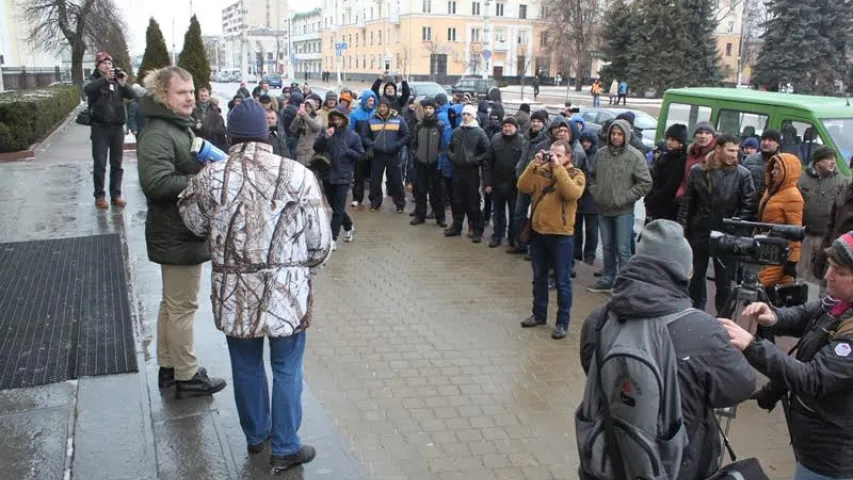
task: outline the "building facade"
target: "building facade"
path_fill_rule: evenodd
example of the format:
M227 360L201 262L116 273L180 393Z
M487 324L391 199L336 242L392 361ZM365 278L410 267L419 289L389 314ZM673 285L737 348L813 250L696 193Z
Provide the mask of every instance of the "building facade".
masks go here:
M203 43L205 48L205 52L210 63L212 71L219 71L226 68L225 57L225 46L224 37L220 35L207 35L202 37Z
M379 0L323 0L323 69L334 73L338 67L347 79L357 80L374 78L386 70L415 79L449 82L466 75L481 76L485 73L498 79L510 81L542 71L547 75L552 74L551 55L547 46L547 23L543 18L543 10L536 0ZM336 55L335 43L346 43L347 48Z
M719 23L715 32L718 49L720 56L724 82L737 85L739 72L745 84L750 80L743 72L745 66L739 65L741 54L741 47L743 24L744 2L740 0L716 0Z
M0 56L2 56L2 66L6 67L47 68L52 68L63 65L62 55L47 52L28 40L29 32L28 23L24 17L24 13L18 1L14 0L0 0Z
M296 79L304 79L308 73L309 78L319 78L320 73L323 69L323 16L320 7L308 12L293 14L290 28L293 33L292 42L293 54L292 59Z
M221 44L222 64L221 69L238 70L246 72L253 77L274 72L285 73L289 67L288 44L288 24L290 16L287 0L240 0L222 9L222 40Z

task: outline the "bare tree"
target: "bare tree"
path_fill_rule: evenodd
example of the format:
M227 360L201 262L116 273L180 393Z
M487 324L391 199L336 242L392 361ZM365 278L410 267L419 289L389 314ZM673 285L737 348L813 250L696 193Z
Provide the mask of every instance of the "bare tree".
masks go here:
M439 65L439 59L441 55L446 55L453 50L449 45L433 40L426 40L422 42L424 48L430 55L430 68L433 79L433 81L437 82L438 69ZM444 75L446 75L445 71Z
M520 81L521 88L520 97L523 102L525 100L524 96L526 73L533 64L535 60L535 55L524 55L520 57L523 61L519 63L517 71ZM524 50L526 53L526 45L523 45ZM534 72L534 76L538 75L538 72Z
M558 63L570 65L577 76L575 90L580 91L583 83L582 72L587 71L585 67L591 64L591 54L595 47L600 12L604 9L605 0L557 0L548 4L547 14L542 17L549 19L548 38L552 51L558 52L559 59Z
M40 45L47 51L59 53L70 47L71 55L71 73L74 84L82 87L83 79L82 65L87 46L97 44L109 26L119 26L121 31L126 30L126 26L118 13L118 9L113 0L22 0L20 4L25 18L29 25L29 35L28 39L31 43Z
M761 36L764 31L764 26L770 19L770 13L765 4L764 0L744 0L744 22L741 40L741 56L740 60L742 69L748 65L754 65L757 61L758 54L761 46Z
M484 50L484 45L480 42L471 42L467 54L463 59L464 64L464 68L466 72L470 71L470 74L474 76L478 76L482 74L481 67L483 67L483 61L482 54Z

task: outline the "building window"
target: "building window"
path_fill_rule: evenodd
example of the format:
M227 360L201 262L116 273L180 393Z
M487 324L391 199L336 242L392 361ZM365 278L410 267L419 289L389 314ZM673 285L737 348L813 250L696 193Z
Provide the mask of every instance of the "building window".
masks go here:
M423 13L431 13L431 0L423 0L422 3L422 9Z
M423 26L425 27L422 27L422 40L425 41L430 41L431 39L431 27L427 26Z
M726 46L726 56L732 56L732 43L727 43Z
M378 44L381 45L382 43L382 32L381 30L377 32L378 38Z
M526 19L527 17L527 5L519 5L519 18L522 19Z
M457 41L456 40L456 28L452 27L447 29L447 40L453 42Z
M370 44L372 47L373 43L374 37L372 30L370 33Z
M544 5L542 5L541 8L540 18L542 19L546 19L548 14L547 7Z
M518 32L518 36L517 40L519 45L527 45L528 41L528 31L524 30Z
M546 31L542 31L540 37L540 46L543 47L547 47L548 43L548 32Z
M735 27L735 22L733 21L729 21L728 26L728 33L734 33Z
M505 16L504 15L504 11L505 5L502 3L496 3L495 8L495 15L499 17Z
M471 41L474 42L479 42L480 40L480 29L478 28L472 28L471 31Z
M456 12L456 1L448 1L448 5L447 12L449 14L455 14Z
M472 15L476 15L474 16L480 15L480 2L472 2Z
M495 32L495 40L498 42L505 42L505 30L503 29L496 29Z

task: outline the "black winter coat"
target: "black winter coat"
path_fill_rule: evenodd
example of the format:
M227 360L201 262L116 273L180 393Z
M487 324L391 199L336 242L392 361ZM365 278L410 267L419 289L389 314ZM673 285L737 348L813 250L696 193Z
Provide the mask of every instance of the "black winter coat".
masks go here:
M708 241L711 230L721 230L723 218L738 217L743 220L752 220L756 217L757 203L755 191L750 173L746 168L740 165L722 168L709 168L707 159L706 162L693 167L687 182L684 199L679 207L678 222L684 227L687 238L693 241Z
M332 161L331 168L323 173L323 180L336 185L349 184L353 181L356 164L363 161L365 152L361 139L358 134L345 125L336 131L332 137L326 137L325 131L321 131L314 144L315 152L328 155Z
M730 407L748 399L755 390L755 374L740 352L733 347L724 329L715 318L704 312L694 312L670 323L668 327L677 360L677 369L683 419L689 442L683 454L681 467L677 480L699 480L707 478L717 471L721 448L717 427L712 419L713 409ZM615 281L609 307L618 317L627 321L646 318L655 318L687 309L692 303L687 293L688 279L682 278L665 265L640 256L634 256L621 271ZM593 311L583 324L581 335L581 365L587 373L595 351L595 326L599 324L606 309L602 306Z
M766 154L760 151L748 156L742 161L742 165L747 168L750 172L756 192L756 198L761 199L766 188L765 181L765 168L767 163L772 156L780 152L778 151L771 154Z
M848 310L841 315L841 322L827 313L820 299L803 305L775 310L777 322L768 328L777 335L800 337L794 358L765 339L754 341L743 353L751 365L769 378L771 382L757 396L760 406L772 408L776 400L789 395L789 416L792 445L797 461L810 470L831 478L853 478L853 457L841 452L850 452L853 446L853 333L846 327L847 333L839 332L839 324L853 317L853 310Z
M110 83L97 69L92 76L90 82L84 85L83 90L86 95L91 118L93 124L120 126L126 124L127 114L123 99L134 99L135 97L129 85L121 86L117 83Z
M482 164L488 152L489 146L489 140L484 131L477 126L468 127L461 126L452 131L449 147L449 158L454 169L470 169L479 168Z
M527 148L527 141L522 135L517 133L509 138L500 133L492 137L483 166L483 185L492 187L493 192L508 194L516 189L516 181L515 170L518 163Z
M656 161L651 170L651 174L653 182L652 189L645 198L646 215L648 219L666 219L676 221L678 214L678 204L675 200L675 196L682 181L687 157L686 149L675 151L667 151Z

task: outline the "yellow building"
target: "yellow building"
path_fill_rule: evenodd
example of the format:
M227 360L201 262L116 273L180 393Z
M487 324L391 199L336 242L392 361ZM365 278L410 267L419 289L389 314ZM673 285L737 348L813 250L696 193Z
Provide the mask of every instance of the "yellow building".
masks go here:
M349 80L371 80L386 70L417 80L430 80L434 78L442 84L465 75L481 76L485 72L497 79L515 78L521 74L531 76L538 70L552 76L550 55L547 46L547 23L541 19L542 11L538 3L519 0L496 1L490 0L390 0L386 1L354 0L325 0L323 11L323 69L334 74L339 69ZM346 47L338 57L335 45L345 43Z
M721 66L724 82L734 84L738 83L738 75L740 56L744 6L744 2L736 0L721 0L718 4L720 19L715 32L715 36L721 60ZM741 71L741 77L744 83L748 83L749 77ZM741 66L742 71L745 66Z

